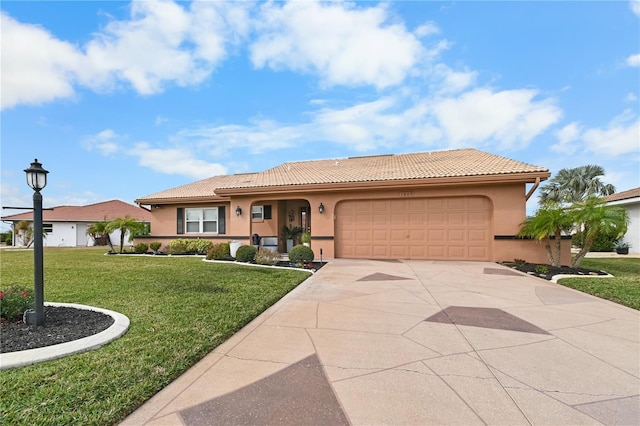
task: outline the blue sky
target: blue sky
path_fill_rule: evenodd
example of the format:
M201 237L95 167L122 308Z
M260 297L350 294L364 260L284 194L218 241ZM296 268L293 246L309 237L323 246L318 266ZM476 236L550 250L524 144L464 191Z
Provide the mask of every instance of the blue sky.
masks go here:
M131 203L139 197L214 175L264 170L287 161L451 149L472 147L551 169L552 173L562 168L598 163L608 172L604 180L622 190L640 186L640 1L576 2L312 2L151 2L95 1L41 2L4 0L1 4L2 67L1 82L1 193L3 206L29 206L32 192L26 185L23 170L37 157L50 172L48 185L43 191L45 206L87 204L117 198Z

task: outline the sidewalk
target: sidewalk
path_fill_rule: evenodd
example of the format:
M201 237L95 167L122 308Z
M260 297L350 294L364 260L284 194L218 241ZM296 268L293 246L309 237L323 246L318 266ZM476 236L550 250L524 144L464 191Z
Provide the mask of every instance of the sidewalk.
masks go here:
M640 424L640 312L490 263L466 262L337 260L330 263L146 403L124 421L124 425L271 425L506 424Z

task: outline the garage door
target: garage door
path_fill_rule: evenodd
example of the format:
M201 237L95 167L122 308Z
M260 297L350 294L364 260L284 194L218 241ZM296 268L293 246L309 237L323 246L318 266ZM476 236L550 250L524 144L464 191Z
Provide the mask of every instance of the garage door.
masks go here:
M349 258L393 259L485 260L489 259L490 202L486 197L449 197L445 198L398 199L386 200L353 200L339 203L336 208L335 246L336 257Z

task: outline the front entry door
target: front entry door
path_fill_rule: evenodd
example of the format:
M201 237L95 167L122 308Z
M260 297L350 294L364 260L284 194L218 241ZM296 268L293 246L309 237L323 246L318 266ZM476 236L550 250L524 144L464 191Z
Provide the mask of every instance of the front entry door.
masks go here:
M300 222L299 225L302 228L304 232L311 232L310 226L311 224L310 211L309 207L301 207L299 213Z

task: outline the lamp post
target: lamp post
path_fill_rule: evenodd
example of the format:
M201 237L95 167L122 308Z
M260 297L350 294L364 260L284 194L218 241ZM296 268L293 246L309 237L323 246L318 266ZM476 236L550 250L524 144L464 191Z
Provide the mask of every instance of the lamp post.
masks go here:
M42 168L42 164L36 159L31 164L29 168L24 170L26 174L27 183L34 191L33 197L34 215L33 229L34 237L34 275L35 297L35 311L27 311L25 318L25 323L32 325L44 325L45 320L44 309L43 261L43 235L42 196L40 192L47 184L47 177L48 171Z

